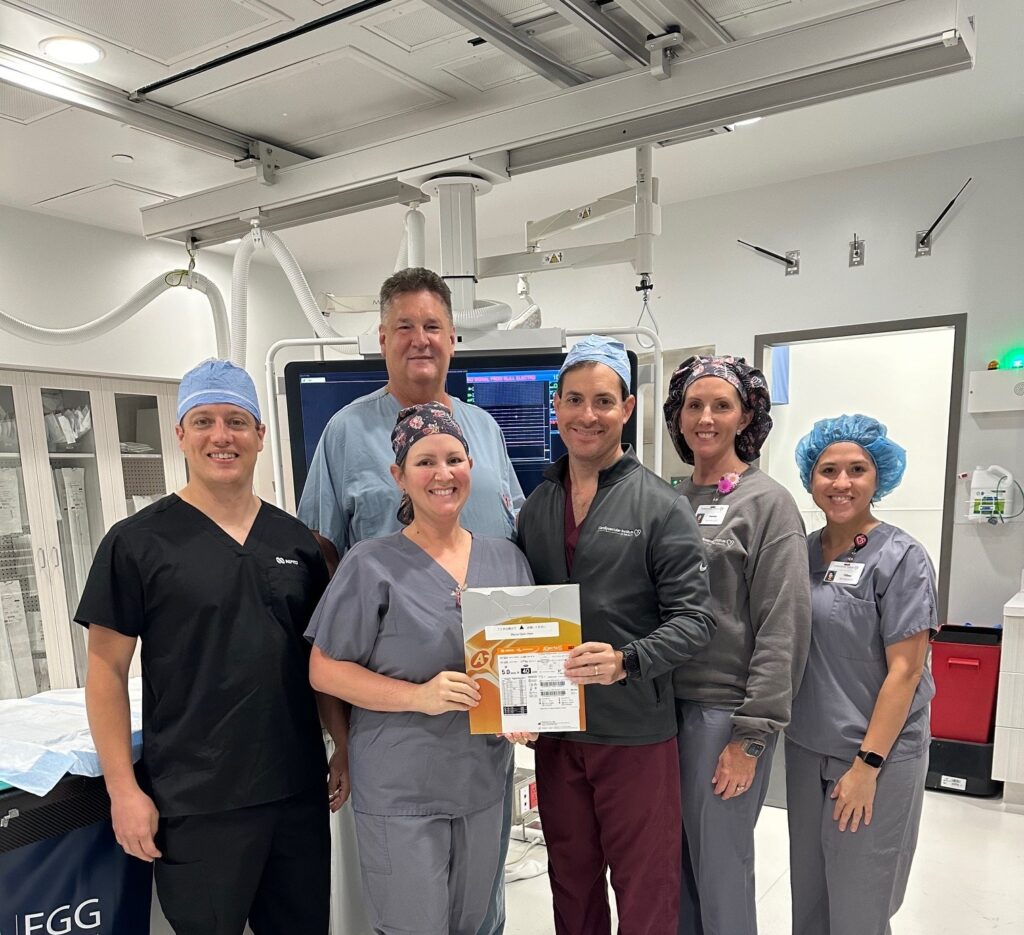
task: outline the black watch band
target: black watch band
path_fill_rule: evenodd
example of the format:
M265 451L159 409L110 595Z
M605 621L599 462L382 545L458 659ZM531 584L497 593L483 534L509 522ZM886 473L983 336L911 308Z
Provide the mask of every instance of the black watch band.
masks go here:
M872 768L879 769L884 764L885 760L882 756L876 753L860 749L856 755L860 759Z
M625 674L625 679L640 678L641 672L639 657L636 649L630 647L626 647L621 650L623 667Z

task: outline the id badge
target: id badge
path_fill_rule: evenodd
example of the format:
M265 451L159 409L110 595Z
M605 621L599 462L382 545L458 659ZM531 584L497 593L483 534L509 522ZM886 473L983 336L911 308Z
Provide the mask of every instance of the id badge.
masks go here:
M705 504L697 507L695 514L699 526L719 526L723 523L729 507L728 504Z
M823 579L825 583L833 583L845 586L854 586L858 584L865 568L863 563L832 561Z

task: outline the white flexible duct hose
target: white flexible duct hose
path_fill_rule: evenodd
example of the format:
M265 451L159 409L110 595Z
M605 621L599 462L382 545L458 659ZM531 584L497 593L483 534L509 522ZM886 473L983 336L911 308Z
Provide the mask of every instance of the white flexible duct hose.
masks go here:
M508 321L512 315L511 307L506 303L498 301L482 299L475 299L474 304L474 310L470 312L457 313L454 317L456 326L477 330L495 328L501 323Z
M88 323L68 328L48 328L31 324L0 311L0 327L20 338L50 345L70 345L101 336L130 318L164 292L177 286L193 286L207 297L210 304L214 322L218 356L223 357L228 351L228 326L223 299L216 285L206 277L194 272L190 274L183 270L173 270L156 277L140 289L126 301L103 316Z
M421 268L425 266L425 216L416 207L408 211L405 216L405 234L404 238L406 253L407 267Z
M398 272L409 267L408 258L408 232L406 229L403 233L394 269L394 272Z
M323 315L296 260L282 240L273 232L261 229L259 236L263 244L268 247L287 277L304 315L316 335L322 338L342 336L331 327ZM231 361L240 367L245 368L246 354L247 289L249 266L256 246L254 236L251 231L241 242L235 256L232 273L231 320Z
M394 271L398 272L405 269L423 267L425 260L425 216L415 207L406 212L404 220L404 230Z
M242 239L235 254L232 270L231 305L230 332L231 339L230 350L230 360L237 365L244 368L246 355L247 319L247 294L248 272L255 246L252 231Z

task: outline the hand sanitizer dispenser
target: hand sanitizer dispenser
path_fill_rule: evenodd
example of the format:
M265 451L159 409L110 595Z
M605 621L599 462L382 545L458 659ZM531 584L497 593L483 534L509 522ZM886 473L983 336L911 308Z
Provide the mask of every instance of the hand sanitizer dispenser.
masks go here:
M1009 471L999 465L992 465L987 468L978 466L972 475L970 498L968 504L968 518L973 521L995 523L1006 517L1014 515L1017 511L1014 505L1015 483L1013 476Z

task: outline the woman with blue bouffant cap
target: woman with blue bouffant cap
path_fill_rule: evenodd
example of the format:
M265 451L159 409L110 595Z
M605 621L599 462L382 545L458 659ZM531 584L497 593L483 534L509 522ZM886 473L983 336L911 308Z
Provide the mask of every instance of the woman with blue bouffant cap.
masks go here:
M812 613L811 648L785 741L794 935L890 935L889 921L902 903L918 836L929 745L929 703L935 687L926 665L930 632L937 629L935 575L925 549L904 531L874 517L871 506L901 483L906 464L906 451L888 437L884 424L858 413L819 421L797 446L796 458L804 485L825 517L826 526L808 536Z

